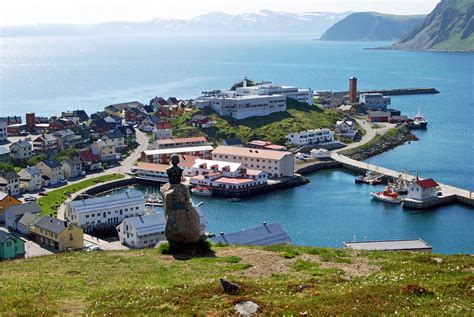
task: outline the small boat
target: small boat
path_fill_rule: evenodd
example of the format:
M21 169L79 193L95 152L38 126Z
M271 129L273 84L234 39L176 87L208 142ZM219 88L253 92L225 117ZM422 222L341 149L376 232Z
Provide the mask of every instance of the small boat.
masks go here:
M377 177L373 179L369 180L369 184L374 185L378 185L383 183L383 176L379 176L381 177Z
M382 183L382 175L378 173L370 171L369 171L365 174L367 175L360 175L355 178L355 183L362 183L376 185Z
M394 204L398 204L402 202L402 200L397 193L392 190L388 185L383 192L372 192L370 193L373 198L377 200L385 202Z
M421 114L419 108L417 114L413 117L414 118L407 123L408 128L413 129L427 129L428 122L427 122Z
M212 189L209 188L204 186L198 186L191 189L191 193L196 194L194 195L207 196L211 196L212 194Z

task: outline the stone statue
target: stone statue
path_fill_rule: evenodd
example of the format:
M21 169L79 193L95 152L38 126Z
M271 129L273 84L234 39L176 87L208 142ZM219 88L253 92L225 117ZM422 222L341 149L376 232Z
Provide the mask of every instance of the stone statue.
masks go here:
M200 218L190 199L190 192L188 186L181 184L182 172L184 171L176 165L179 163L179 157L173 153L171 160L172 165L167 170L169 182L161 187L161 191L163 196L163 204L166 220L165 235L171 248L172 252L183 252L196 253L195 250L199 249L201 234Z
M178 166L179 162L179 157L176 153L171 156L171 161L172 165L167 170L166 169L170 185L171 184L180 184L181 182L183 170Z

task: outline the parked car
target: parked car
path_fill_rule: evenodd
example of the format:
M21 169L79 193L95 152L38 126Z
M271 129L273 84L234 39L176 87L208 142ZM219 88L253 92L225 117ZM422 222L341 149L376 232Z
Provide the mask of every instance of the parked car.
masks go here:
M32 196L26 196L24 199L25 202L29 202L36 201L37 199L36 197Z
M103 250L100 246L96 245L94 245L85 250L88 252L95 251L103 251Z
M40 196L47 196L49 195L45 192L41 192L37 194Z

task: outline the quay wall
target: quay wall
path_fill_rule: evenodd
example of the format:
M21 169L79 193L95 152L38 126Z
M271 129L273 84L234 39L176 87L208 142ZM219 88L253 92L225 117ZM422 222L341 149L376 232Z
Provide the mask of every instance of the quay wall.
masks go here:
M336 161L322 161L314 162L313 164L302 167L295 170L295 173L302 175L304 175L321 170L330 169L341 168L343 167L341 163Z
M403 208L409 209L420 210L424 210L437 207L440 206L446 205L453 204L457 202L457 196L455 195L448 195L450 196L438 197L424 201L418 201L410 199L404 200L403 203Z

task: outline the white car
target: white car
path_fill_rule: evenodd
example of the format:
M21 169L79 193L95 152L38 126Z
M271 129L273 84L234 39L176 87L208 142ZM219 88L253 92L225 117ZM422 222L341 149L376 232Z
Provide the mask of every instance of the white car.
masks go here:
M86 249L87 252L96 251L103 251L103 250L100 246L96 245L94 245Z
M32 196L26 196L24 199L25 202L29 202L36 201L37 199L36 197Z

